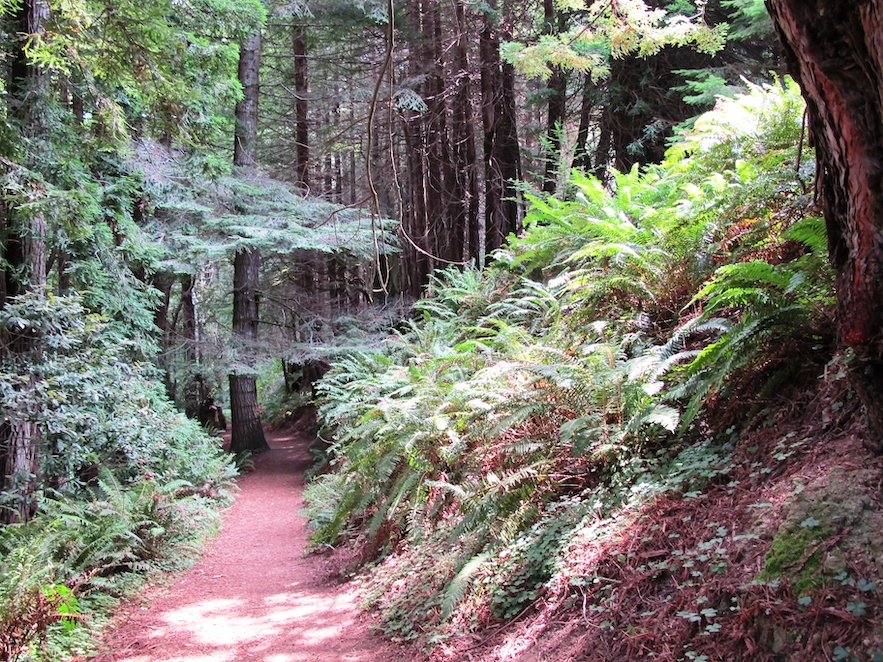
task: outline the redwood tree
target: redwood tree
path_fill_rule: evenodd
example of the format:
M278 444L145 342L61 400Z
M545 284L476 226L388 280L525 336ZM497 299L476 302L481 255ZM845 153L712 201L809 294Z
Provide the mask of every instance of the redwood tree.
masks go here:
M488 9L484 12L482 27L479 34L479 53L481 65L481 97L485 183L485 231L484 250L488 254L501 247L507 236L520 230L520 219L517 184L521 177L521 161L517 130L517 114L515 100L515 74L513 65L502 61L500 55L500 40L511 39L511 33L504 20L497 20L496 0L489 0Z
M808 106L809 129L816 148L817 168L817 193L823 208L828 232L829 259L835 269L838 306L838 340L841 347L854 353L850 371L853 384L866 409L871 435L868 444L877 450L883 449L883 271L883 38L883 0L767 0L767 5L780 38L791 73L800 84Z
M295 182L304 192L309 191L309 135L308 112L308 62L306 48L306 26L300 23L292 25L292 49L294 61L296 134L295 173Z
M244 93L243 99L236 105L236 136L234 152L234 165L244 169L254 168L257 138L261 36L259 32L247 39L240 52L239 77ZM259 296L260 252L255 246L240 246L237 250L234 261L233 322L233 334L242 344L247 353L257 339L259 316ZM264 435L259 416L255 376L248 371L229 374L231 413L231 452L261 451L269 448Z

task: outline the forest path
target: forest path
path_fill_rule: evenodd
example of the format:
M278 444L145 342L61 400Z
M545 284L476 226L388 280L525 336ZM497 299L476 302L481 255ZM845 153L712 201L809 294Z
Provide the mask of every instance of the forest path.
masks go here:
M353 586L339 583L326 556L303 556L308 541L303 519L298 514L303 505L304 472L311 466L310 439L289 429L268 433L269 451L254 456L254 470L237 480L242 490L224 518L221 532L208 546L200 562L146 603L139 600L123 607L112 630L104 638L99 655L90 659L94 662L259 662L348 661L375 662L413 659L405 650L395 648L369 632L369 618L358 610Z

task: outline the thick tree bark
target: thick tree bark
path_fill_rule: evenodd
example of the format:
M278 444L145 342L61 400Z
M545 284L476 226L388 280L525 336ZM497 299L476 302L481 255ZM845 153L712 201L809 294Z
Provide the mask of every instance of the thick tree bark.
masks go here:
M423 0L412 0L410 10L411 30L414 37L410 43L412 51L409 74L412 78L425 80L415 90L426 101L427 109L422 112L411 110L405 112L403 119L403 130L407 152L407 197L401 226L402 244L403 291L414 298L420 295L434 266L430 256L434 247L431 243L431 233L430 210L438 210L438 199L432 190L431 169L439 170L439 165L432 155L431 144L434 131L430 131L433 105L428 97L435 92L428 85L428 73L432 68L433 58L431 48L428 44L431 22L427 17Z
M197 333L195 279L191 274L185 274L181 280L180 324L176 324L179 345L182 347L184 359L191 369L183 386L181 397L184 411L190 417L192 412L199 412L200 405L206 397L201 388L202 378L200 374L199 351Z
M583 82L583 92L581 102L580 117L573 163L573 168L579 168L587 172L591 164L590 159L588 142L590 134L592 111L595 105L596 88L590 73L586 73Z
M883 274L883 37L883 0L766 0L784 50L789 69L800 84L808 106L810 132L816 148L817 168L817 192L823 208L828 232L829 258L835 270L838 306L838 338L840 346L855 353L850 369L852 382L865 407L871 434L868 446L883 451Z
M259 75L261 56L261 46L262 42L261 33L258 32L246 38L240 49L240 55L238 69L238 77L243 89L243 98L236 104L235 115L236 119L234 149L234 165L251 168L255 163L257 141L259 92Z
M234 165L247 169L254 168L256 164L259 88L259 70L261 51L261 37L259 33L247 39L240 52L239 77L245 92L245 98L236 105L237 134L234 153ZM258 248L242 245L237 251L234 259L233 308L232 330L247 357L253 352L258 333L259 315L259 298L260 254ZM269 448L260 424L257 400L256 378L247 371L229 374L231 413L231 453L263 451Z
M455 0L455 10L457 35L454 53L454 87L451 134L453 165L451 176L448 181L449 249L445 258L454 261L474 260L480 257L478 194L475 170L476 150L471 99L472 95L469 66L465 9L462 0Z
M300 24L293 25L292 43L294 62L296 141L295 168L295 182L304 192L309 191L309 136L308 113L308 64L306 48L306 28Z
M171 276L166 272L158 272L153 277L152 286L161 293L160 303L154 311L154 324L161 332L159 340L159 353L157 357L157 362L163 373L166 394L169 399L174 401L176 388L171 375L171 358L170 353L172 345L172 327L169 316L171 301L171 293L174 282Z
M236 454L247 451L256 452L268 450L269 446L266 441L260 417L260 412L257 397L256 381L251 375L245 375L229 374L229 385L231 409L231 445L230 452Z
M46 126L47 79L41 68L30 61L24 50L26 40L42 35L44 26L49 17L49 5L43 0L24 0L16 9L14 18L17 23L19 38L11 60L8 93L13 118L19 123L25 139L33 139L44 134ZM34 411L5 412L6 419L0 427L0 491L13 495L15 500L0 511L0 522L6 523L26 521L37 510L34 498L38 483L39 465L38 450L40 430L33 421ZM3 274L3 298L0 305L5 305L6 298L29 292L41 295L46 285L46 220L40 211L25 212L4 208L3 257L10 268ZM3 351L14 358L40 354L40 338L34 333L27 332L12 338L4 338ZM30 392L36 387L33 375L23 389ZM37 400L24 396L24 402Z
M488 255L502 246L504 240L511 233L519 233L521 215L516 184L521 177L521 161L517 130L514 85L514 71L512 65L501 62L500 53L500 41L509 37L508 31L497 28L494 21L495 4L492 0L489 6L490 11L485 12L479 38L479 55L481 63L482 118L484 137L483 141L485 186L484 251Z
M245 247L237 252L234 262L233 320L232 326L234 335L240 342L246 354L251 354L258 336L259 312L259 296L258 287L260 271L260 254L257 249ZM255 376L249 374L231 374L229 378L230 386L231 420L231 454L246 451L261 451L269 448L260 424Z
M429 269L427 274L444 265L435 258L445 259L450 253L451 225L447 210L449 184L453 177L453 168L450 156L450 142L448 138L448 110L446 100L446 87L440 5L439 0L422 0L424 28L423 43L425 48L423 60L427 77L424 95L428 108L425 118L427 158L427 166L424 170L425 177L429 254Z

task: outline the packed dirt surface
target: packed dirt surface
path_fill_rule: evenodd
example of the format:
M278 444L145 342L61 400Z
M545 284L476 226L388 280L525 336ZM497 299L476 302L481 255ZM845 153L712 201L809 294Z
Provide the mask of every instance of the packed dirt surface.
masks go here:
M211 543L201 561L169 587L145 602L132 603L123 609L92 662L268 662L339 661L379 662L417 659L413 654L387 643L370 632L371 618L358 610L355 587L339 582L334 561L318 555L303 556L308 541L304 518L297 515L303 506L304 471L311 467L310 440L295 432L285 430L267 434L271 450L254 457L254 470L239 479L241 492L224 518L220 535Z

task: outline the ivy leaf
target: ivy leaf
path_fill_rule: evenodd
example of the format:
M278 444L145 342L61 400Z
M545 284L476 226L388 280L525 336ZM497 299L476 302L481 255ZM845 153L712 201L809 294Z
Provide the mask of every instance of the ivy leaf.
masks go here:
M801 522L800 525L803 528L809 528L811 529L820 526L821 522L813 517L811 516Z

